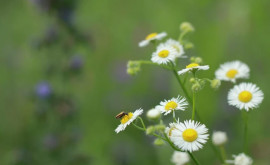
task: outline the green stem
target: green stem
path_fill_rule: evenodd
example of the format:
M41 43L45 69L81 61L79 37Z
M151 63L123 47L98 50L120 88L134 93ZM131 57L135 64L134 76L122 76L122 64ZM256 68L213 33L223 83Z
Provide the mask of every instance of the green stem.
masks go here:
M143 128L139 126L132 122L133 126L136 126L134 127L142 131L146 131L146 128L145 127ZM167 141L165 138L155 133L150 134L154 136L155 136L165 141Z
M177 121L175 117L175 111L173 109L173 120L176 124Z
M152 134L152 135L157 137L165 141L167 141L165 138L155 133Z
M178 82L184 93L186 97L188 102L191 104L192 102L190 97L189 96L187 91L179 77L177 72L175 68L173 66L173 72Z
M192 120L196 119L195 118L195 105L196 101L195 103L196 99L196 93L197 92L193 91L193 107L192 116ZM194 70L193 75L193 76L196 81L196 73Z
M183 85L185 85L186 82L188 77L188 74L186 74L183 81Z
M134 126L138 129L143 131L147 130L143 128L138 126L134 123L132 121L133 126Z
M174 63L170 63L172 64L172 69L171 69L173 72L181 88L184 93L184 95L185 95L187 100L190 105L193 104L193 103L190 97L189 96L187 91L184 85L180 79L178 74L175 68ZM195 114L198 120L202 122L200 117L199 117L198 113L195 112Z
M196 165L200 165L200 163L199 162L191 152L188 152L188 153L192 159L195 163Z
M183 44L183 40L182 40L185 35L185 33L186 35L188 31L186 31L182 32L179 36L178 41L181 43L179 44Z
M146 128L142 118L140 117L137 118L140 119L142 125L145 130L146 130Z
M248 112L244 110L242 110L243 112L243 116L244 120L243 118L244 122L244 139L243 150L246 154L247 152L247 140L248 126Z
M165 132L164 134L164 138L165 136L166 140L174 150L183 152L183 151L176 147L170 140L166 134ZM196 165L200 165L199 161L197 160L191 152L188 152L188 153L192 159L195 163Z
M211 147L214 151L216 155L222 163L223 165L225 163L222 157L220 152L218 150L215 145L214 146L212 142L211 145Z
M172 148L177 151L182 151L178 148L171 142L166 133L163 133L164 136L166 140L164 141L167 141Z
M195 106L196 94L197 93L193 92L193 107L192 116L192 120L194 120L195 116Z
M227 165L226 161L227 157L226 155L226 151L224 147L224 145L222 145L218 148L220 148L220 151L222 159L224 165Z

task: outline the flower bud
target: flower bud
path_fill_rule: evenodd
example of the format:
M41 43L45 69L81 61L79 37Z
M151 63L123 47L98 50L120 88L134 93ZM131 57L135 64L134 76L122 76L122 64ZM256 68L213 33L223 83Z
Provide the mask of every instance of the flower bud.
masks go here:
M201 89L201 85L198 83L194 83L192 86L192 90L193 92L197 92Z
M200 64L202 63L202 58L200 57L196 57L194 61L195 63Z
M192 77L192 79L191 77L189 81L192 83L195 83L196 81L196 79Z
M191 63L195 63L195 57L193 56L191 57L190 58Z
M220 87L221 83L222 82L218 79L214 79L213 81L212 79L210 86L214 89L218 89Z
M164 126L166 125L160 124L158 125L156 125L155 128L158 132L159 131L164 132L166 127Z
M200 84L201 88L202 89L205 85L205 80L201 79L198 79L198 83Z
M141 65L140 62L136 61L129 61L127 65L127 73L130 75L136 75L141 69L140 70Z
M203 61L204 60L200 57L191 57L190 60L193 64L194 63L201 64Z
M225 144L227 141L227 136L226 132L218 131L217 131L213 133L212 137L212 141L214 145L219 146Z
M157 138L154 142L155 145L160 146L164 145L165 144L163 140L159 138Z
M188 153L184 152L174 151L173 156L172 154L171 162L177 165L183 165L187 164L190 160Z
M190 32L194 31L194 28L191 23L187 22L184 22L180 24L180 31L185 32Z
M154 108L152 109L150 109L147 113L146 115L148 119L152 120L156 120L160 118L161 114L160 111Z
M186 43L185 42L184 47L185 49L189 49L194 48L194 44L190 42Z
M146 133L148 135L150 135L154 133L155 131L155 127L153 126L149 126L148 128L147 126Z

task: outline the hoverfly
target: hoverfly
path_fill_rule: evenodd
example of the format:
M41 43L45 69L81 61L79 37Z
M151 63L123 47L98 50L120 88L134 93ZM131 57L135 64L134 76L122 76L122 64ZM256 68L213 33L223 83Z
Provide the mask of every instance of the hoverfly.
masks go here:
M121 112L115 116L116 119L120 119L124 116L129 114L127 113L126 113L123 111Z

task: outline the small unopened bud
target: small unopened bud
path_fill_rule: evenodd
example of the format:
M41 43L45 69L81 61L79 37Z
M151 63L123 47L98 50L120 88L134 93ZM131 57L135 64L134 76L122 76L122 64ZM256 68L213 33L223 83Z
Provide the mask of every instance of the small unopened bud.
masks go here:
M163 140L159 138L157 138L154 142L155 145L160 146L164 145L165 144Z
M180 31L185 32L190 32L194 31L194 28L191 23L187 22L184 22L180 24Z
M212 137L212 141L214 145L219 146L225 144L227 141L227 136L226 132L218 131L217 131L213 133Z
M192 90L193 92L197 92L201 89L201 85L198 83L196 83L192 85Z
M184 47L185 49L189 49L194 48L194 44L190 42L186 43L185 42Z
M195 63L195 57L193 56L191 57L190 58L191 63Z
M213 81L212 79L210 86L214 89L218 89L220 87L221 83L222 82L218 79L214 79Z
M172 154L171 162L175 164L176 165L186 165L190 160L190 158L187 152L184 152L174 151L173 156Z
M198 79L198 82L200 85L202 89L205 85L205 80L202 79Z
M147 113L146 115L148 119L152 120L156 120L160 118L161 114L160 111L154 108L152 109L150 109Z
M192 79L191 77L189 81L192 83L195 83L196 81L196 79L192 77Z
M194 63L201 64L203 61L201 57L191 57L190 60L193 64Z
M136 61L129 61L127 65L127 73L130 75L136 75L140 70L141 65L140 62Z
M201 64L203 60L201 59L203 58L197 57L196 57L194 61L195 63L200 64Z
M149 126L148 128L147 126L146 133L148 135L150 135L154 133L155 131L155 127L153 126Z
M166 125L160 124L158 125L155 126L155 127L157 131L159 131L164 132L166 127L164 126Z

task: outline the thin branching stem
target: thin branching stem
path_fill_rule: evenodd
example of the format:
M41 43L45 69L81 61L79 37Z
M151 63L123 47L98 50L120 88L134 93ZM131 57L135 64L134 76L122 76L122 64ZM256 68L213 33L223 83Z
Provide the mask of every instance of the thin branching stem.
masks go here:
M226 152L224 145L220 145L222 146L219 146L221 155L223 162L224 165L227 165L226 161L227 157Z
M172 64L173 68L172 66L173 73L175 76L179 84L183 91L185 96L186 96L187 100L190 104L192 103L191 98L190 98L186 89L184 85L180 79L180 78L175 68L173 62Z
M196 165L200 165L200 163L199 162L191 152L188 152L188 153L192 159L195 163Z
M193 105L192 116L192 120L196 119L195 118L195 106L196 94L197 93L193 92Z
M192 116L192 120L196 119L195 118L195 110L196 96L196 91L193 91L193 105ZM196 79L196 75L194 70L193 75L195 80Z
M243 116L244 120L243 118L244 122L244 139L243 150L246 154L248 149L247 144L247 139L248 125L248 112L244 110L242 110L243 112Z
M145 130L146 130L146 128L142 118L140 117L137 118L141 121L141 123L142 125Z

